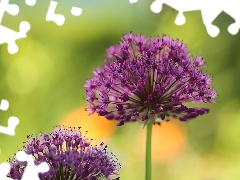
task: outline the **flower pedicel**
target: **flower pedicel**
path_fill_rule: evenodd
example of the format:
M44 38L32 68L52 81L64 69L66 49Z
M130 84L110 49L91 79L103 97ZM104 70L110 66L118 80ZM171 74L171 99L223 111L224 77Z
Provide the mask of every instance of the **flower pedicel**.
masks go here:
M201 70L207 66L201 56L193 58L191 54L187 51L187 46L178 40L173 39L164 35L162 37L146 38L142 35L138 35L131 33L124 35L120 43L107 49L107 57L103 66L94 70L91 78L86 81L84 86L86 90L86 99L88 103L88 110L92 113L97 112L99 116L104 116L110 120L118 120L119 127L126 122L132 122L137 121L144 127L150 120L153 123L160 123L161 121L168 120L170 116L177 118L181 121L187 121L201 115L208 113L210 109L202 108L191 108L187 107L182 103L190 102L207 103L205 102L214 103L214 99L217 95L216 91L211 86L211 77Z

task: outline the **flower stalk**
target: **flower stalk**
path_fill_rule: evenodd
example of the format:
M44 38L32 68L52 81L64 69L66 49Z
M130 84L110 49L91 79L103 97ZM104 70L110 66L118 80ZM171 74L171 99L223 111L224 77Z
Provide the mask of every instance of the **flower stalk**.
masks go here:
M86 91L87 109L91 114L96 113L100 116L104 116L107 120L118 120L118 127L130 122L138 122L142 128L147 124L146 141L146 180L151 180L151 136L153 124L159 124L163 121L169 121L171 117L176 118L182 121L186 122L190 120L195 119L199 116L209 113L209 109L203 108L188 107L184 104L188 102L201 104L204 103L214 103L218 93L212 88L212 77L202 70L206 68L205 61L201 56L194 57L187 49L187 45L177 39L174 39L165 35L161 37L146 37L131 32L124 35L119 43L110 47L106 51L106 58L103 66L96 68L93 72L93 76L85 82L84 87Z
M152 133L152 121L150 121L147 126L146 137L146 160L145 164L146 162L145 167L145 180L151 180L151 141L152 137L151 139Z

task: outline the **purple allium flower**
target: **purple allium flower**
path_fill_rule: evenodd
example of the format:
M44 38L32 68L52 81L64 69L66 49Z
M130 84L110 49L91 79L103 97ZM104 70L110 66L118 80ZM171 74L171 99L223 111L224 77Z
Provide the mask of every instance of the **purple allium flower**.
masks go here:
M216 91L211 86L211 77L202 71L205 67L205 62L200 55L194 58L187 50L187 46L177 39L173 39L164 35L162 37L146 38L142 35L138 35L131 33L124 35L120 43L107 49L107 58L103 66L93 71L94 76L87 80L84 85L86 92L86 99L88 102L87 109L92 113L97 112L99 116L104 116L110 120L114 119L119 121L118 126L123 125L124 122L139 121L143 126L147 124L149 120L153 120L153 124L165 120L169 120L169 116L175 117L182 121L187 121L201 115L208 113L210 109L202 108L189 108L182 104L186 102L210 103L214 103L214 99L217 95Z
M107 148L103 146L103 142L100 146L91 146L89 141L79 130L79 128L65 128L60 126L56 126L51 134L40 134L39 136L33 135L29 136L23 147L23 151L34 156L34 158L36 165L40 164L42 162L46 162L50 165L50 170L45 173L40 173L39 176L41 180L96 180L104 177L109 180L112 179L111 177L117 174L117 170L120 168L120 164L118 163L116 158L111 154L107 153L106 149ZM19 162L14 155L13 159L9 160L11 167L10 173L8 174L11 178L15 179L20 180L23 174L25 168L27 164L26 162ZM119 178L114 179L119 180Z

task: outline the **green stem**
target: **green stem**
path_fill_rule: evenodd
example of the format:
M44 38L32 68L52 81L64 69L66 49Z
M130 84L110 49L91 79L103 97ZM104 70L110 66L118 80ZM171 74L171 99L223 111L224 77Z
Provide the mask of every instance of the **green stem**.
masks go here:
M151 143L152 127L152 121L150 121L147 126L146 139L146 161L145 174L146 172L145 176L145 180L151 180Z

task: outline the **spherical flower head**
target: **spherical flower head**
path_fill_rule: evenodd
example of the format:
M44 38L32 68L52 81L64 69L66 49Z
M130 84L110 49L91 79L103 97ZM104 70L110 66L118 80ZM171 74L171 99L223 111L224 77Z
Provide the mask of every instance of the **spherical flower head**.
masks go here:
M65 128L57 125L52 133L48 134L33 135L29 136L23 147L23 151L29 154L33 155L36 166L42 162L47 162L50 168L49 172L43 173L39 173L40 180L54 180L58 179L79 180L96 180L104 177L109 180L115 175L117 174L117 170L121 167L114 155L107 152L105 147L103 143L99 146L91 146L89 141L79 130L79 128ZM10 173L8 175L9 177L14 179L21 180L24 170L27 164L26 162L20 162L16 159L16 155L13 158L9 160L11 167ZM114 179L118 180L119 178Z
M165 120L169 120L170 116L177 118L182 121L187 121L201 115L208 113L210 109L202 108L188 108L183 104L187 102L202 103L214 103L214 99L217 95L216 91L211 86L211 77L207 74L203 72L203 68L206 68L205 62L201 56L193 57L187 50L187 46L177 39L173 39L164 35L160 39L159 37L147 38L142 35L138 35L130 33L124 35L120 43L107 49L107 57L103 66L98 68L93 71L93 76L85 82L84 86L86 90L87 109L92 113L96 112L100 116L104 116L110 120L114 119L119 121L118 126L122 125L126 122L138 121L144 127L151 119L155 124Z

